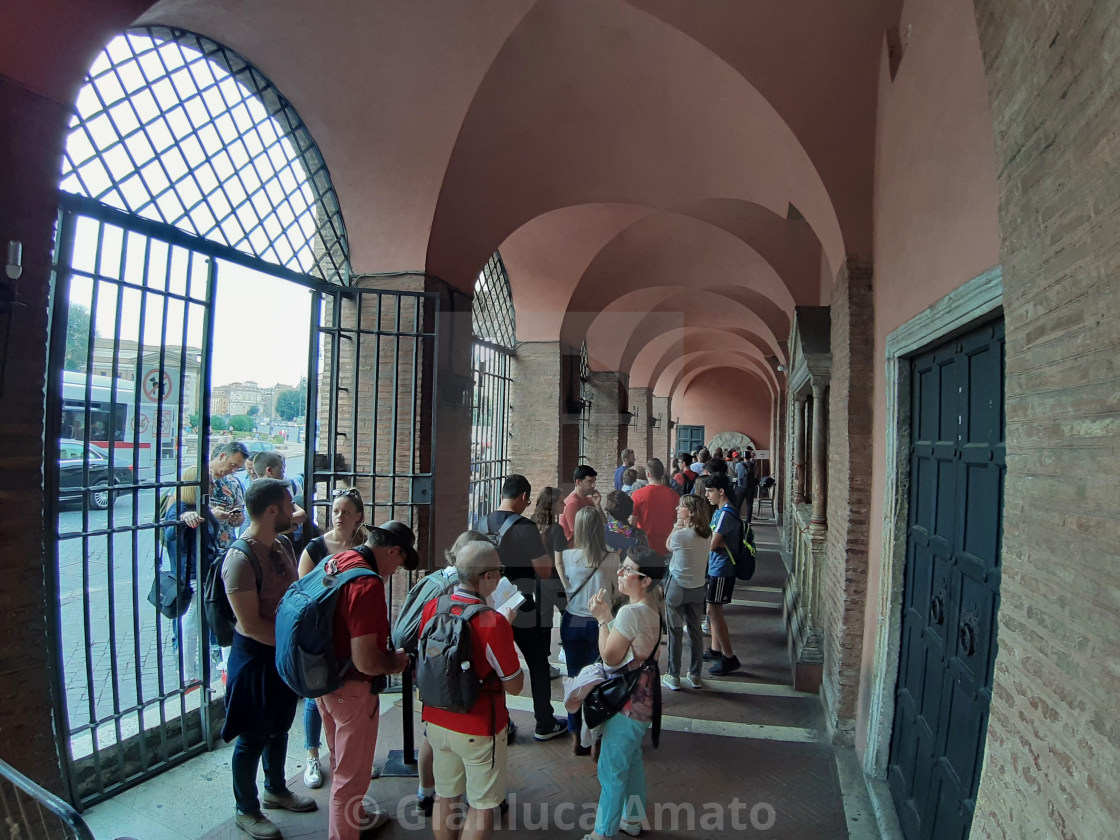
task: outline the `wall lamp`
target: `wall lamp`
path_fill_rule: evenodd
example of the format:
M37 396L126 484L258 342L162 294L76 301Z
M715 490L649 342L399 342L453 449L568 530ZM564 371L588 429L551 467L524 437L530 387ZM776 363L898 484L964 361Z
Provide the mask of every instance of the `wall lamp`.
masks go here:
M648 418L649 426L652 428L659 428L662 419L661 414L655 417L651 416Z
M620 425L632 426L637 424L638 414L636 410L632 412L630 410L627 410L620 412L619 417Z

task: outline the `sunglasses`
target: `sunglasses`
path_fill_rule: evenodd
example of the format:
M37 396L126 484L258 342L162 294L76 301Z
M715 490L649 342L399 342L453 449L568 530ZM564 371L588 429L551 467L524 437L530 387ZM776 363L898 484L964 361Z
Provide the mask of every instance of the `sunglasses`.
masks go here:
M505 568L504 565L500 565L497 567L493 567L485 569L480 574L486 574L491 572L495 572L504 573Z
M355 488L344 488L333 491L332 498L349 497L361 499L361 493Z

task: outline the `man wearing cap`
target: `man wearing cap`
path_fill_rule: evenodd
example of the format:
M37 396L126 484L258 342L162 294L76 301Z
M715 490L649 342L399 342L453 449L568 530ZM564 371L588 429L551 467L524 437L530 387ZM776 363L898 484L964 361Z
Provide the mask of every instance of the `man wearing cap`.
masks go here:
M365 565L379 575L360 577L348 583L338 597L334 617L333 635L336 658L354 663L339 689L317 699L330 756L331 790L329 808L329 840L354 840L389 821L386 812L368 813L361 804L370 784L369 774L376 747L379 718L379 695L385 675L400 673L410 666L406 651L391 648L384 579L403 566L410 571L419 566L413 531L401 521L390 521L371 529L365 544L356 549L340 552L327 561L334 573Z

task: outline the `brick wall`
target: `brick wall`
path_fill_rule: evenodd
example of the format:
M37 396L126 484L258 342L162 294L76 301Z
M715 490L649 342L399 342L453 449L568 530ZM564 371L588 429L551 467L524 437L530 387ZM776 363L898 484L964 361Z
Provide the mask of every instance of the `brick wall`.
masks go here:
M513 472L526 475L535 493L544 486L556 486L563 481L570 482L570 468L562 479L559 466L562 403L564 399L561 371L562 359L559 342L520 342L512 367L511 460ZM573 440L573 447L579 443Z
M873 309L870 262L850 257L838 276L831 304L831 337L832 371L829 392L827 524L826 558L821 580L824 669L822 685L830 718L828 722L837 740L849 742L854 736L863 642L863 618L865 610L871 488L873 354L874 350Z
M626 387L617 372L603 372L593 371L590 375L589 386L592 402L589 427L589 440L587 448L587 461L600 475L600 482L603 487L613 486L605 477L613 478L613 473L619 462L618 453L628 446L628 427L619 425L620 399L620 387Z
M651 449L654 456L662 459L668 469L671 463L673 442L673 435L670 425L672 414L671 398L665 397L653 396L651 410L654 417L660 417L660 425L651 431Z
M1120 430L1118 415L1120 326L1120 136L1116 102L1120 93L1120 4L1076 2L1022 3L1011 0L977 0L975 5L993 115L1000 189L1006 356L1007 471L1004 508L1003 567L993 699L985 760L972 836L994 838L1046 837L1091 839L1115 836L1120 817L1120 733L1116 713L1120 676L1114 663L1120 646L1120 492Z
M23 243L23 275L15 284L22 305L10 317L0 311L0 364L4 365L0 395L0 574L5 582L0 589L0 743L0 756L49 789L61 793L60 766L52 729L50 675L55 666L47 645L49 614L46 570L53 562L43 526L43 425L50 266L57 207L55 199L64 132L68 121L68 109L0 77L0 117L4 124L3 162L0 173L0 242L17 239Z
M654 452L652 444L652 430L649 424L649 420L653 413L652 401L653 397L652 388L632 387L629 391L629 411L638 413L637 420L628 430L628 447L635 450L636 464L643 464L651 457L655 455L663 460L663 456Z

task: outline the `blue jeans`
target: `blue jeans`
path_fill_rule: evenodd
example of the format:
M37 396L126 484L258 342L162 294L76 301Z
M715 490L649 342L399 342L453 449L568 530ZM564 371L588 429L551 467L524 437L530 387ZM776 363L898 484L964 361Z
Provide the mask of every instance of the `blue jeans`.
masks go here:
M576 615L564 612L561 625L561 642L565 655L565 662L569 678L576 676L583 667L594 662L599 658L598 639L598 623L595 618ZM567 715L569 731L579 733L582 726L582 713L578 710Z
M318 750L321 744L322 718L315 700L311 699L305 699L304 723L305 737L305 749L309 750L314 749Z
M263 765L266 790L280 794L287 790L285 774L285 763L288 737L287 730L275 733L272 721L265 719L257 727L241 733L236 740L231 761L234 795L237 811L246 815L260 811L256 778L258 763Z
M620 822L636 823L644 819L646 811L646 785L642 752L642 739L652 723L635 721L620 713L613 716L604 724L600 758L596 767L601 789L594 830L601 836L612 837L618 834Z

